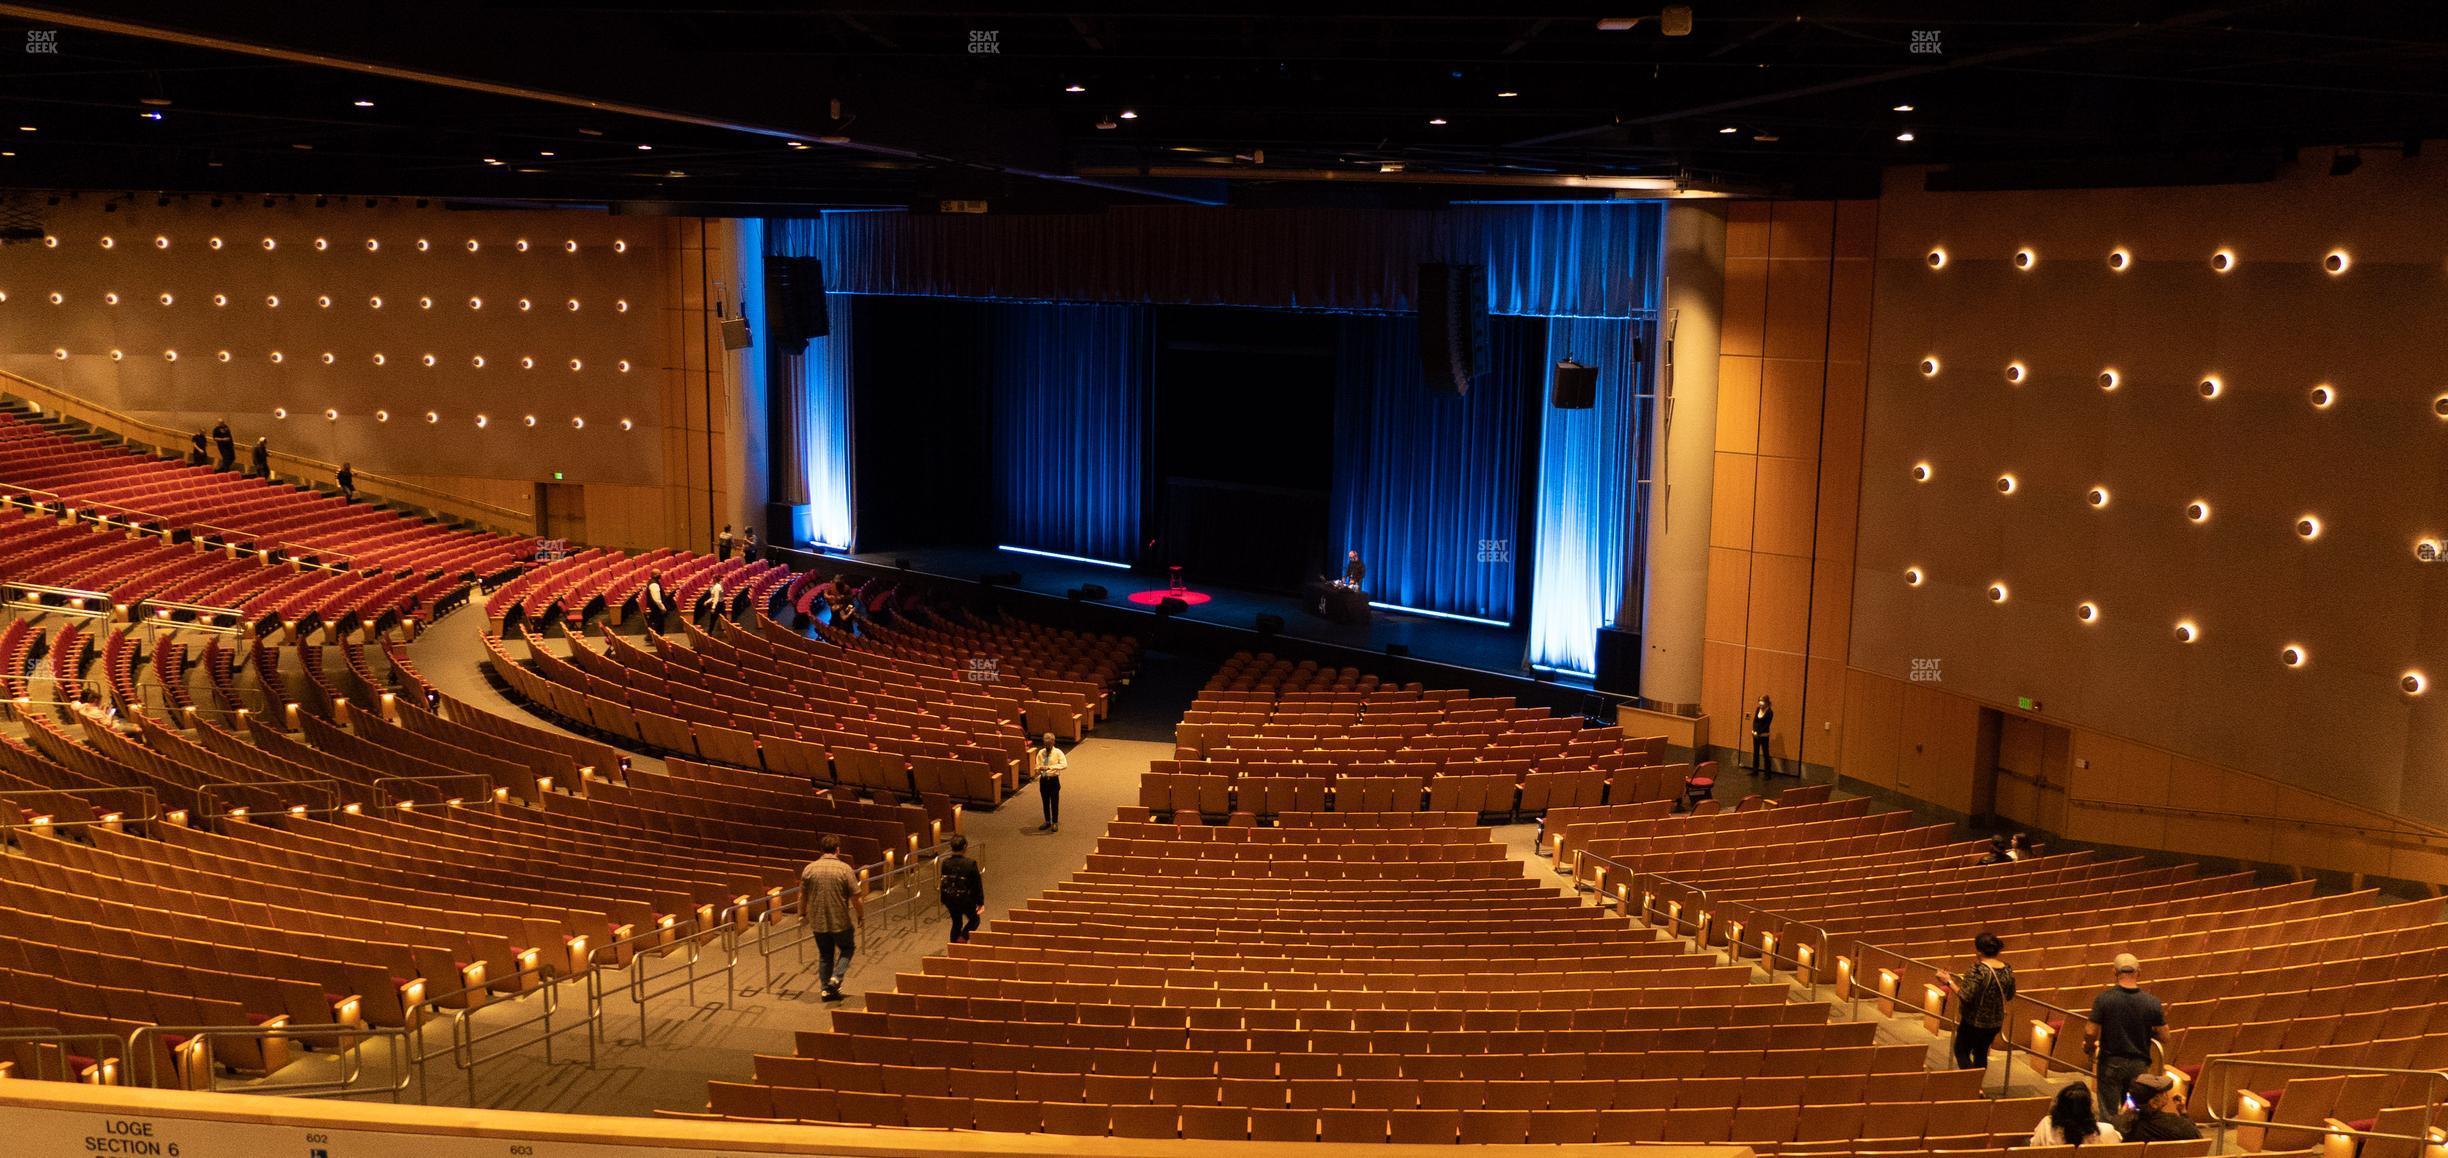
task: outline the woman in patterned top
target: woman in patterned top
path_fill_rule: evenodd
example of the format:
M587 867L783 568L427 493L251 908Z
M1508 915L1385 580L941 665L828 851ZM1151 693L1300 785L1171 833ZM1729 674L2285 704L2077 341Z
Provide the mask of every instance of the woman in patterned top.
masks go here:
M1953 1043L1953 1056L1957 1068L1986 1070L1990 1047L2004 1025L2006 1007L2017 992L2012 968L2001 959L2003 940L1985 929L1974 940L1977 962L1961 976L1942 969L1937 974L1942 983L1955 992L1960 1007Z

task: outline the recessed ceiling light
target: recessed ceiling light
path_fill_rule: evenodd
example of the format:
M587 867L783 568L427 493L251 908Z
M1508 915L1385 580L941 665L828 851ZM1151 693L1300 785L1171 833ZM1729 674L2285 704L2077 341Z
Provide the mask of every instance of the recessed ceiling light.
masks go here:
M1112 130L1118 128L1118 123L1110 118L1103 118L1098 121L1094 127L1100 130Z
M354 107L361 108L371 108L375 107L375 101L368 99L358 99L353 102Z
M1518 97L1519 93L1513 90L1500 90L1495 95L1500 99L1508 99Z
M1899 142L1909 143L1914 141L1916 138L1914 133L1908 130L1897 134L1895 140Z
M26 133L33 133L38 131L38 127L33 125L19 125L18 131Z
M1433 126L1442 126L1448 123L1447 119L1440 117L1434 117L1427 122Z
M1900 103L1893 106L1891 111L1902 113L1909 113L1915 111L1915 105L1908 103Z
M1067 93L1076 94L1085 93L1087 90L1084 85L1073 83L1066 86L1063 91Z
M1754 142L1761 143L1775 143L1781 139L1778 135L1771 133L1756 133L1751 138Z
M1119 112L1119 119L1124 120L1134 120L1138 118L1138 114L1134 110L1126 109Z
M1738 126L1725 126L1718 131L1722 135L1730 135L1739 132Z
M653 146L649 144L639 144L635 148L640 151L651 151Z
M593 137L599 137L603 135L603 131L599 129L582 127L577 131L582 135Z

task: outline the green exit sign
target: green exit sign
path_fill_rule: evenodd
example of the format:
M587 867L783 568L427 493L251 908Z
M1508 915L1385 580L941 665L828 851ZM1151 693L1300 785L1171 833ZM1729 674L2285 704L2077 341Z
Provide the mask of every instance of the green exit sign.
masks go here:
M560 471L554 471L552 474L552 478L556 481L560 481L564 479L564 473Z
M2022 696L2017 698L2017 706L2020 710L2033 711L2037 709L2037 701L2027 696Z

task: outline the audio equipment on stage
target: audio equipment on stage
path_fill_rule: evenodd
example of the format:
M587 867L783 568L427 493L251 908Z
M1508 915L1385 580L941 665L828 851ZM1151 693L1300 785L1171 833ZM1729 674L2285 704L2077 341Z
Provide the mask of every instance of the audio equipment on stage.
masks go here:
M1466 394L1473 382L1490 373L1486 274L1484 266L1425 262L1418 268L1416 303L1418 310L1420 351L1425 383L1431 391Z
M741 317L723 319L718 325L724 350L733 351L751 348L753 344L753 336L747 320Z
M1642 655L1641 635L1636 631L1618 627L1607 627L1598 630L1596 665L1594 684L1598 691L1637 696Z
M1091 583L1081 585L1079 589L1083 598L1090 600L1103 600L1109 597L1108 589L1102 585Z
M1595 406L1598 371L1596 367L1579 364L1568 357L1554 366L1552 376L1552 406L1562 409L1589 409Z
M1285 621L1282 616L1274 614L1260 614L1255 617L1255 626L1257 631L1263 635L1275 635L1284 631Z
M786 353L797 353L810 339L828 335L829 327L823 267L818 259L799 257L768 257L766 269L768 308L768 327L780 349Z
M1178 614L1187 609L1188 605L1183 599L1167 596L1157 606L1157 611L1160 616L1170 616Z
M978 580L981 585L990 587L999 586L1018 587L1021 582L1021 575L1014 570L982 574Z

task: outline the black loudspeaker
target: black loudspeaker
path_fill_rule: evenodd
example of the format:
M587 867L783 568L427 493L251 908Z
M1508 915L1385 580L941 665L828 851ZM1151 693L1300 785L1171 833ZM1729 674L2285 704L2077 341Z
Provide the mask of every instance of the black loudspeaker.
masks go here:
M1596 367L1582 365L1569 359L1556 363L1552 373L1551 401L1554 407L1562 409L1589 409L1594 407L1598 375Z
M766 268L768 307L768 328L784 353L797 352L809 340L830 333L822 263L816 259L799 257L768 257Z
M1065 595L1068 600L1074 602L1079 602L1083 600L1084 594L1081 588L1075 587L1067 589Z
M1597 652L1594 685L1599 691L1625 695L1637 695L1642 653L1641 635L1636 631L1613 627L1600 629L1597 638Z
M1021 576L1015 570L981 574L978 582L983 586L991 587L1000 586L1017 587L1021 581Z
M753 344L753 335L745 318L735 317L722 320L718 325L724 350L733 351L751 348Z
M1102 585L1090 583L1081 585L1079 589L1083 598L1090 600L1105 600L1109 595L1107 588Z
M1400 658L1411 656L1411 650L1407 644L1398 642L1386 644L1385 652L1388 656Z
M1158 604L1157 611L1160 616L1171 616L1176 615L1186 610L1188 606L1186 602L1178 598L1168 596Z
M1273 614L1261 614L1255 617L1255 626L1257 631L1263 635L1275 635L1284 631L1285 621L1282 616Z
M1419 266L1415 301L1418 308L1420 355L1426 385L1431 391L1466 395L1472 383L1490 373L1487 293L1485 267L1477 265L1426 263Z

